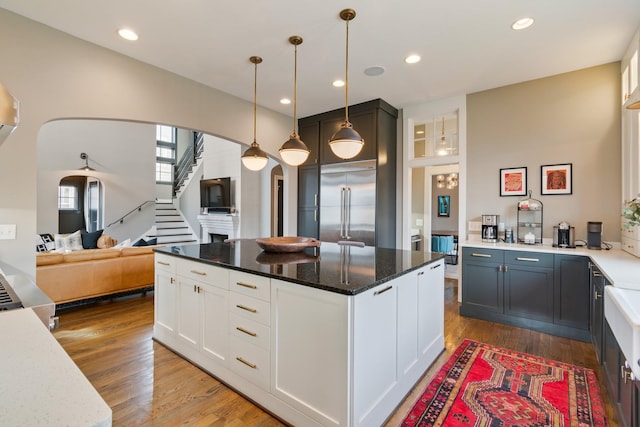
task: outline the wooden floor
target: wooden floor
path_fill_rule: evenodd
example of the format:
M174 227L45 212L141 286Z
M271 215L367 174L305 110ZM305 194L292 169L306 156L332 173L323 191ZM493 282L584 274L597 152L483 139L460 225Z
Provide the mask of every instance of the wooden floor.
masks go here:
M210 376L152 340L153 308L153 293L146 296L135 296L59 311L60 326L53 334L112 409L114 426L167 426L184 425L207 426L282 426L282 422L259 408ZM387 426L399 425L432 376L465 338L533 354L593 369L599 378L610 426L616 426L613 408L604 390L602 374L590 344L507 326L458 316L457 282L447 279L445 298L445 350L387 422Z

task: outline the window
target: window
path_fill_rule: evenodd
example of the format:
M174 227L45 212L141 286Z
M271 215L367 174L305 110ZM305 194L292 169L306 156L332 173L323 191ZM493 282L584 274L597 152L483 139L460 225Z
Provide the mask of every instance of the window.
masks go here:
M176 149L177 129L169 126L157 125L156 132L156 136L157 140L156 145L156 182L159 183L168 184L173 183L174 177L174 166L176 162Z
M58 210L78 210L78 191L77 187L73 186L60 185L58 193Z

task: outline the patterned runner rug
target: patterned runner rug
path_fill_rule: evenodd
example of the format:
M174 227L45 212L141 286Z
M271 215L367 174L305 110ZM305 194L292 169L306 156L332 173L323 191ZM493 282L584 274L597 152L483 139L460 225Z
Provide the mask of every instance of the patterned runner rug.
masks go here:
M606 426L607 422L595 374L592 370L523 353L513 351L465 339L432 380L402 423L402 427L427 426L481 426L492 427L505 426L566 427Z

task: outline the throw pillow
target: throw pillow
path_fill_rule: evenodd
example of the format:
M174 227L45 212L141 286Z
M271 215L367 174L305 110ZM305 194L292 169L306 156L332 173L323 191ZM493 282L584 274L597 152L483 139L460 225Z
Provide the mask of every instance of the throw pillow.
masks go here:
M56 249L61 249L66 251L70 251L83 250L81 232L81 230L77 230L76 232L69 234L65 235L61 234L56 234L54 238L55 241Z
M132 244L134 245L131 245L135 247L148 246L148 242L141 238L141 239Z
M148 246L157 245L157 238L154 238L150 239L146 242Z
M45 252L53 250L56 248L54 238L51 234L45 233L47 234L40 234L36 236L36 252Z
M131 239L127 239L123 241L114 246L115 248L119 248L128 247L132 246Z
M102 249L105 248L109 248L113 247L118 243L117 240L110 236L105 234L103 234L103 235L99 237L97 243L97 247Z
M81 236L83 249L94 249L98 248L97 244L98 240L102 234L104 230L99 230L92 232L88 232L82 229Z

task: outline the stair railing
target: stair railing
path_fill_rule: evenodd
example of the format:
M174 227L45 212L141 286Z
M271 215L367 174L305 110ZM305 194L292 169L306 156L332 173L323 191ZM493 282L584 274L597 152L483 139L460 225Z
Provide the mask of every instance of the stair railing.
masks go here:
M175 195L187 178L193 167L195 165L203 150L204 144L204 134L200 132L193 132L193 138L192 142L185 150L181 158L175 166L173 195Z
M132 209L126 213L118 219L112 222L105 227L105 230L113 225L118 223L122 224L123 223L125 218L126 218L130 215L136 212L140 212L144 206L151 203L155 204L157 200L148 200L143 202L136 207Z

